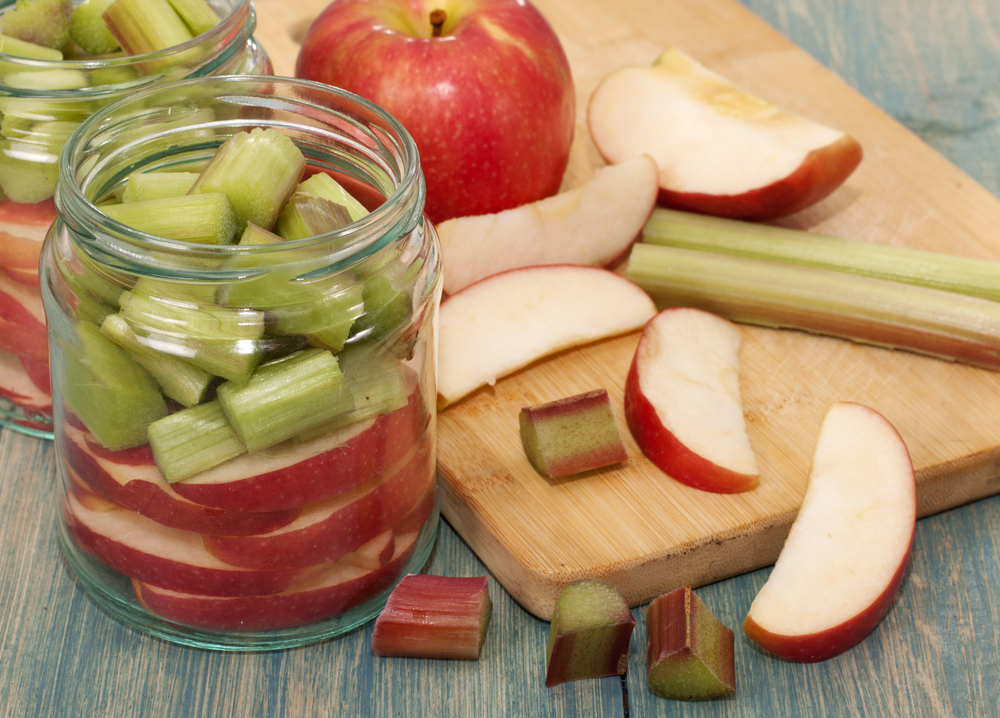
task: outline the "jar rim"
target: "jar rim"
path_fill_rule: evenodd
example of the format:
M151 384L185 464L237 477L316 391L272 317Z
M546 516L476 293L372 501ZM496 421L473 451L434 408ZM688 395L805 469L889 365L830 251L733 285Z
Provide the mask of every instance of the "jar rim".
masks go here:
M313 81L284 77L237 75L188 79L150 87L110 104L92 115L70 137L60 157L55 199L60 221L89 249L107 256L119 256L129 263L141 260L135 252L162 252L188 260L177 260L184 265L206 259L218 261L223 257L261 255L280 251L327 250L331 264L357 261L378 251L396 238L410 233L422 220L425 188L415 141L401 123L381 107L351 92ZM77 169L84 167L94 146L99 147L102 133L115 126L116 119L134 117L129 111L147 110L156 105L156 97L190 96L190 90L197 90L199 97L238 104L252 99L254 105L307 109L336 115L335 104L347 102L380 121L390 132L383 133L394 146L390 148L399 160L398 175L393 167L384 167L393 182L393 191L368 215L339 229L303 239L284 241L277 245L204 245L146 234L121 223L102 212L86 192L86 178L101 166L91 162L82 181ZM221 120L204 126L236 128L232 122ZM269 124L253 118L247 121L246 128ZM100 227L107 232L93 233L92 227ZM165 276L176 276L164 265Z
M161 50L135 55L124 55L113 57L49 60L27 58L0 52L0 62L22 67L26 70L90 71L131 67L145 64L151 66L169 64L171 60L204 47L208 48L217 46L239 48L252 38L256 25L256 15L252 0L224 0L231 5L230 11L215 26L186 42ZM19 96L40 97L64 97L97 96L118 93L123 89L121 83L91 86L86 88L33 90L29 88L9 87L0 79L0 96L7 92L12 92ZM163 75L152 73L130 83L130 88L140 88L158 80ZM15 0L0 0L0 10L9 11L4 5L13 6Z

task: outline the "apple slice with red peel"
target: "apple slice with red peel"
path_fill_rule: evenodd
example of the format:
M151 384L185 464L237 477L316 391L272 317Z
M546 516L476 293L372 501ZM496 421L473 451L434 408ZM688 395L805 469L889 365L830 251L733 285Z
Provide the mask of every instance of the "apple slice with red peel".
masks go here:
M133 588L138 601L151 612L172 621L211 630L244 631L270 630L295 626L336 617L385 591L403 572L415 548L418 536L416 532L396 536L390 531L381 534L356 552L344 557L310 580L273 595L232 597L194 594L166 589L138 581L133 581Z
M454 577L420 574L411 574L404 577L393 591L375 623L371 644L374 654L381 656L476 660L480 657L492 611L492 604L488 591L488 577Z
M689 587L685 586L658 597L652 601L646 611L647 627L647 681L652 691L662 697L675 700L703 700L736 692L734 647L735 642L734 632L719 621Z
M875 410L859 404L845 402L832 405L823 419L813 460L809 482L802 504L773 570L753 602L742 629L759 646L790 661L815 662L832 658L860 643L882 620L903 580L913 541L916 517L916 489L912 463L905 444L891 423Z
M627 667L628 649L635 622L628 603L616 587L599 579L587 578L569 583L561 593L554 607L547 646L547 671L545 685L551 687L565 682L614 675L624 675Z
M662 311L644 327L626 379L624 399L626 421L633 436L644 454L665 473L680 482L698 489L720 493L735 493L753 489L760 482L757 462L747 434L739 386L739 350L742 334L734 324L702 310L690 308L670 308Z
M406 371L403 376L409 387L409 404L392 412L352 424L303 442L291 440L257 453L244 455L171 485L177 494L202 505L234 511L275 511L321 501L354 488L377 476L415 445L429 425L428 414L417 387L417 376L411 371Z
M487 276L518 267L551 264L575 264L608 267L624 255L638 235L655 206L658 191L656 165L648 155L641 155L600 169L584 184L554 196L494 214L461 217L443 222L436 226L441 242L444 271L444 292L450 295Z
M113 451L105 449L70 416L57 436L61 456L67 470L91 490L103 498L166 526L209 535L239 536L266 533L290 524L302 512L298 507L269 512L234 512L203 506L178 495L162 476L156 467L148 444L132 449Z
M26 360L14 354L0 350L0 395L8 399L19 406L41 412L51 412L52 402L50 391L46 391L39 387L32 379L25 364Z
M669 48L649 67L623 67L603 79L589 100L588 125L592 139L606 162L619 162L642 153L651 154L659 169L660 203L672 208L746 219L765 219L790 214L817 203L838 188L860 164L863 153L860 145L852 136L801 117L786 113L766 101L743 92L726 79L709 70L677 48Z
M33 361L48 363L48 349L46 321L41 299L38 290L15 281L5 272L0 269L0 350L23 356Z
M489 384L551 353L639 329L657 312L650 297L635 284L606 269L574 265L544 265L511 270L493 275L469 286L442 302L439 315L438 407L444 408L480 387Z
M397 523L430 491L435 480L433 454L424 443L413 449L412 456L388 476L376 478L354 489L327 500L303 507L300 514L294 521L271 532L245 536L205 536L205 548L219 559L231 565L263 570L300 567L337 559L357 549L376 535Z
M216 558L205 549L201 535L163 526L136 513L107 502L79 485L75 485L66 495L63 514L69 533L79 548L115 570L129 577L173 590L225 596L241 596L274 594L311 578L327 567L323 564L301 568L287 568L270 571L250 570L231 566Z

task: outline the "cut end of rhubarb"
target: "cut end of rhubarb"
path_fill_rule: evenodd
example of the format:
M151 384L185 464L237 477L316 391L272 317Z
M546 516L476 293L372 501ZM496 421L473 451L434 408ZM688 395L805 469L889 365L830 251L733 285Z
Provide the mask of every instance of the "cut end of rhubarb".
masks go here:
M379 656L478 660L484 643L492 609L486 577L466 578L412 574L405 576L390 596L385 607L376 620L372 640L372 651Z
M675 700L705 700L735 692L734 632L719 621L689 587L683 587L662 595L651 602L647 610L647 679L652 691L662 697Z
M588 578L572 582L565 587L555 605L547 646L547 661L546 688L565 682L614 675L623 675L626 669L628 649L635 621L627 602L616 587L598 579Z
M519 416L520 432L526 455L534 468L542 475L549 478L558 478L627 461L627 455L606 389L598 389L593 391L522 409Z

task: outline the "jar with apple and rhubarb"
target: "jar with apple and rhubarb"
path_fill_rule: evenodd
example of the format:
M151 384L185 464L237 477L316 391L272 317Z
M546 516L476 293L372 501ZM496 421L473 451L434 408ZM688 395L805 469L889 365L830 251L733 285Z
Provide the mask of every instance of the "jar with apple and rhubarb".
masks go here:
M285 78L226 77L190 80L145 90L96 113L71 137L61 158L55 201L58 217L46 237L41 260L42 293L48 320L60 510L59 536L67 564L94 601L127 624L179 644L230 650L266 650L310 643L347 631L375 617L400 578L421 568L435 540L438 518L435 464L436 390L434 329L441 294L440 251L436 232L423 213L425 190L414 141L393 117L361 98L322 84Z
M184 4L184 18L165 0L90 0L76 5L70 0L0 0L0 245L0 424L42 438L52 438L52 406L45 321L39 289L39 254L43 239L56 214L53 198L59 153L72 132L96 110L144 88L191 77L242 74L271 74L270 59L252 36L256 22L251 0L195 0Z

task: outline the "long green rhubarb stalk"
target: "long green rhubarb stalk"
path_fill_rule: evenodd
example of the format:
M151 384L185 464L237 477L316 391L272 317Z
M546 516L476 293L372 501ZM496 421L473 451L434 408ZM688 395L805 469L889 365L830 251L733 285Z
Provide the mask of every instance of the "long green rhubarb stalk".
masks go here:
M1000 263L925 251L833 237L780 227L657 208L643 228L643 242L782 262L857 274L924 286L1000 301Z
M1000 369L1000 303L946 291L841 272L710 252L638 243L633 247L625 275L649 293L659 307L696 306L737 322L774 327L794 328L892 348L900 348L996 370Z

